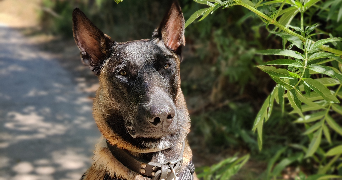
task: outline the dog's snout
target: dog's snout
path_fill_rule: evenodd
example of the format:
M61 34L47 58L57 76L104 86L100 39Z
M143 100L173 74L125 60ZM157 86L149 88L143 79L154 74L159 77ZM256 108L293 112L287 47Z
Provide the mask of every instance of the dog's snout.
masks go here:
M167 135L174 132L171 130L175 129L175 125L177 122L177 109L175 104L172 99L168 94L166 90L159 87L155 87L148 89L148 92L143 102L139 104L138 109L138 115L137 119L134 124L134 128L136 129L136 136L139 137L159 138Z
M167 129L170 125L172 122L175 115L175 109L168 105L159 105L161 104L157 105L152 107L150 107L150 112L152 116L152 118L148 121L155 126L163 125L162 129Z

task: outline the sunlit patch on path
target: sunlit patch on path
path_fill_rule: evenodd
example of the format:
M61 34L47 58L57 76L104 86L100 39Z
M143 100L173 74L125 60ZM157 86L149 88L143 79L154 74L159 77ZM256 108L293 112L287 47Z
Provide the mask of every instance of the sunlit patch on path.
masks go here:
M70 73L65 70L54 60L50 58L48 54L40 52L35 48L26 43L24 37L14 30L0 25L0 180L22 180L79 179L84 171L89 167L94 146L100 135L92 118L91 109L91 100L87 98L88 94L80 90L84 85L78 83Z

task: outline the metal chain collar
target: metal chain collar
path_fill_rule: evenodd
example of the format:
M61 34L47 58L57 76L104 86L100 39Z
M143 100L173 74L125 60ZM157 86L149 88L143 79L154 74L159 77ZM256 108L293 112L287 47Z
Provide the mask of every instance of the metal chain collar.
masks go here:
M178 180L178 179L177 175L181 169L183 161L183 156L185 145L185 141L184 141L182 146L182 150L180 154L179 159L176 160L171 162L162 163L148 162L149 163L142 162L134 158L134 157L124 150L112 145L107 141L107 145L113 156L125 166L130 169L146 177L146 176L152 178L152 180Z

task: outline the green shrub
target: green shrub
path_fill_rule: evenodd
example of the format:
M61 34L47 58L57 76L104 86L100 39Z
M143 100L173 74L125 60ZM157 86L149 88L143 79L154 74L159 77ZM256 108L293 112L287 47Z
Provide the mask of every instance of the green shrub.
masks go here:
M293 122L303 124L305 128L303 135L306 135L310 140L310 144L297 144L288 147L295 147L301 149L304 153L296 153L284 158L271 170L274 164L281 154L286 148L280 149L270 162L266 177L268 179L277 177L285 167L296 162L300 163L305 160L313 161L317 166L312 176L306 178L304 174L297 177L300 179L323 179L340 178L342 166L340 157L342 153L342 146L335 146L341 143L339 139L342 134L341 122L341 118L331 118L338 117L342 114L342 109L338 98L342 98L342 92L340 92L342 77L341 68L342 58L341 60L342 51L330 47L340 48L339 44L342 39L327 33L320 29L318 24L313 24L312 20L318 10L320 10L319 16L339 20L342 15L342 8L338 8L339 0L324 2L320 2L320 6L315 4L319 2L318 0L296 1L280 0L268 1L230 0L226 1L214 0L195 0L195 2L209 6L207 8L196 11L187 21L186 26L193 22L197 18L201 17L200 21L221 7L226 8L239 5L248 9L261 18L269 32L282 38L283 49L270 49L258 51L257 54L266 55L275 55L282 58L263 63L257 67L268 74L277 84L274 89L264 102L255 120L253 127L253 131L257 130L258 143L261 151L263 140L263 131L264 123L269 121L275 100L284 109L286 98L293 109L293 113L297 113L300 117ZM330 5L331 7L330 12L324 13ZM327 29L332 28L327 25ZM338 9L339 13L335 13Z

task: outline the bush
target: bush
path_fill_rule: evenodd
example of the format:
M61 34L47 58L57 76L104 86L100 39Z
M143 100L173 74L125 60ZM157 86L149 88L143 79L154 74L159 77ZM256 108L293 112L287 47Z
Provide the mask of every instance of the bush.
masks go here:
M269 164L266 176L267 179L274 178L280 175L282 170L287 166L296 162L303 163L304 160L313 162L313 175L309 177L302 175L298 176L299 179L322 179L341 178L342 165L339 161L342 153L342 146L335 146L341 143L339 138L342 134L341 121L342 108L338 98L342 98L342 92L340 92L342 77L341 68L342 58L341 60L342 51L330 47L339 48L341 39L318 28L319 24L312 24L312 19L316 12L320 11L319 16L339 20L342 15L342 13L334 13L338 9L335 6L341 2L337 0L325 2L317 6L318 0L298 1L282 1L278 0L265 2L261 1L257 2L253 2L248 0L230 0L226 1L212 0L195 0L195 2L207 5L210 7L196 11L188 20L186 25L188 25L198 18L202 16L201 20L221 7L226 8L238 5L245 7L261 18L269 32L282 38L283 49L270 49L258 51L257 54L266 55L275 55L283 58L270 61L257 66L260 69L268 74L277 84L264 102L255 120L253 127L253 131L257 131L259 149L261 150L263 142L263 124L269 120L275 101L284 109L285 97L293 109L292 113L297 113L300 117L293 122L303 124L305 128L303 135L306 135L310 140L309 145L299 144L292 144L287 147L297 148L303 151L282 159L271 173L271 170L275 162L286 148L280 149ZM331 12L325 13L326 7L332 6ZM342 12L341 8L338 12ZM298 13L298 21L296 19Z

